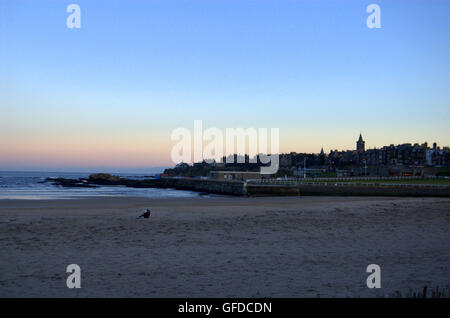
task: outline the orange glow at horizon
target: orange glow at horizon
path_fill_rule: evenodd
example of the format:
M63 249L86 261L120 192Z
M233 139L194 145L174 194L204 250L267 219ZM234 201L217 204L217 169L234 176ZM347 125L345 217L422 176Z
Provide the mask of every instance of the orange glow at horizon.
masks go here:
M0 168L11 166L31 166L36 165L74 167L96 167L139 168L162 166L175 166L170 157L172 148L177 142L170 139L170 134L164 133L132 133L122 134L117 132L106 134L102 134L85 131L75 134L66 134L62 133L58 135L50 134L3 134L0 143L1 154L0 159ZM281 130L279 153L286 153L294 152L301 153L319 153L322 147L327 154L331 149L344 150L356 150L356 141L359 134L355 134L340 131L333 135L329 135L325 132L321 133L312 132L308 134L301 134L297 131L291 130ZM372 145L380 146L371 142L371 136L367 137L363 134L367 146ZM392 137L388 134L384 143L381 139L381 146L387 145ZM409 142L401 136L397 137L400 141ZM210 142L206 142L202 145L206 146ZM424 142L419 140L414 142Z
M0 142L2 150L1 163L5 165L16 164L30 165L37 164L52 165L75 166L99 166L130 167L141 167L160 166L170 164L170 150L169 145L162 143L159 139L146 136L128 136L124 137L116 136L112 137L96 136L91 136L83 138L77 137L66 137L64 138L55 136L44 140L19 139Z

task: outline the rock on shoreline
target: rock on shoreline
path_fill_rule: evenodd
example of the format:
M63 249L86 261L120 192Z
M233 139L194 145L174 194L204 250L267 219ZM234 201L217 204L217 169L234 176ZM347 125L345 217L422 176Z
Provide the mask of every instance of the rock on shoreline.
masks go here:
M96 173L90 175L87 179L85 178L74 179L60 178L46 178L44 182L49 182L56 186L69 187L87 187L94 188L103 185L121 185L129 187L155 187L155 185L150 183L154 179L142 180L132 180L109 174L103 173Z

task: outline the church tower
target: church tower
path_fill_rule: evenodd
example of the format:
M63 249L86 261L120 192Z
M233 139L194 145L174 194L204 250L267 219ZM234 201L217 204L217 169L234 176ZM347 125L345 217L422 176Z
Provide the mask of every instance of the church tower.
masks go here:
M356 143L356 149L358 154L361 154L365 152L365 143L363 139L362 140L362 135L360 134L358 141Z

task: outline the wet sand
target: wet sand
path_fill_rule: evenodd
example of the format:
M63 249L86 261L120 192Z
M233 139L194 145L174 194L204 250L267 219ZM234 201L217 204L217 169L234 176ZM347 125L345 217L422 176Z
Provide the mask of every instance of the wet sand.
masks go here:
M315 297L318 293L323 297L375 297L380 294L432 286L450 286L450 200L442 198L324 197L268 197L260 198L216 197L212 198L156 199L134 198L107 198L37 201L15 200L0 200L0 297L273 297ZM366 285L366 266L373 263L381 266L381 289L368 289ZM81 289L66 288L66 266L73 263L81 266ZM135 219L147 207L152 209L151 219Z

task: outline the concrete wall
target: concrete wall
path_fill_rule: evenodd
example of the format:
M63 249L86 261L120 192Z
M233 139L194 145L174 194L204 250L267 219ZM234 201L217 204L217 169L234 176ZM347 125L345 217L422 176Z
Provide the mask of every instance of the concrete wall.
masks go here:
M217 180L211 179L181 178L163 178L161 179L151 179L138 181L128 180L124 185L132 187L146 187L169 188L210 193L241 196L243 195L258 196L324 195L343 196L402 196L425 197L450 197L450 187L440 186L420 186L390 185L336 185L330 184L326 185L318 184L287 184L283 185L267 184L247 184L242 181Z
M296 196L300 195L300 190L298 186L294 185L275 185L253 184L246 184L247 194L250 196Z
M336 186L332 185L299 185L299 190L302 195L325 195L348 196L401 196L424 197L450 197L450 187L438 186L383 186L371 185L369 186L353 185Z
M450 197L450 187L436 186L386 186L373 185L368 186L354 185L335 186L331 185L267 185L247 184L247 191L248 195L255 196L272 195L276 196L303 195L318 195L341 196L397 196L420 197Z
M174 188L180 190L185 190L218 194L235 195L239 196L246 195L246 190L244 186L244 182L240 181L234 181L216 180L206 179L184 178L163 178L158 180L154 180L154 186L162 188Z

